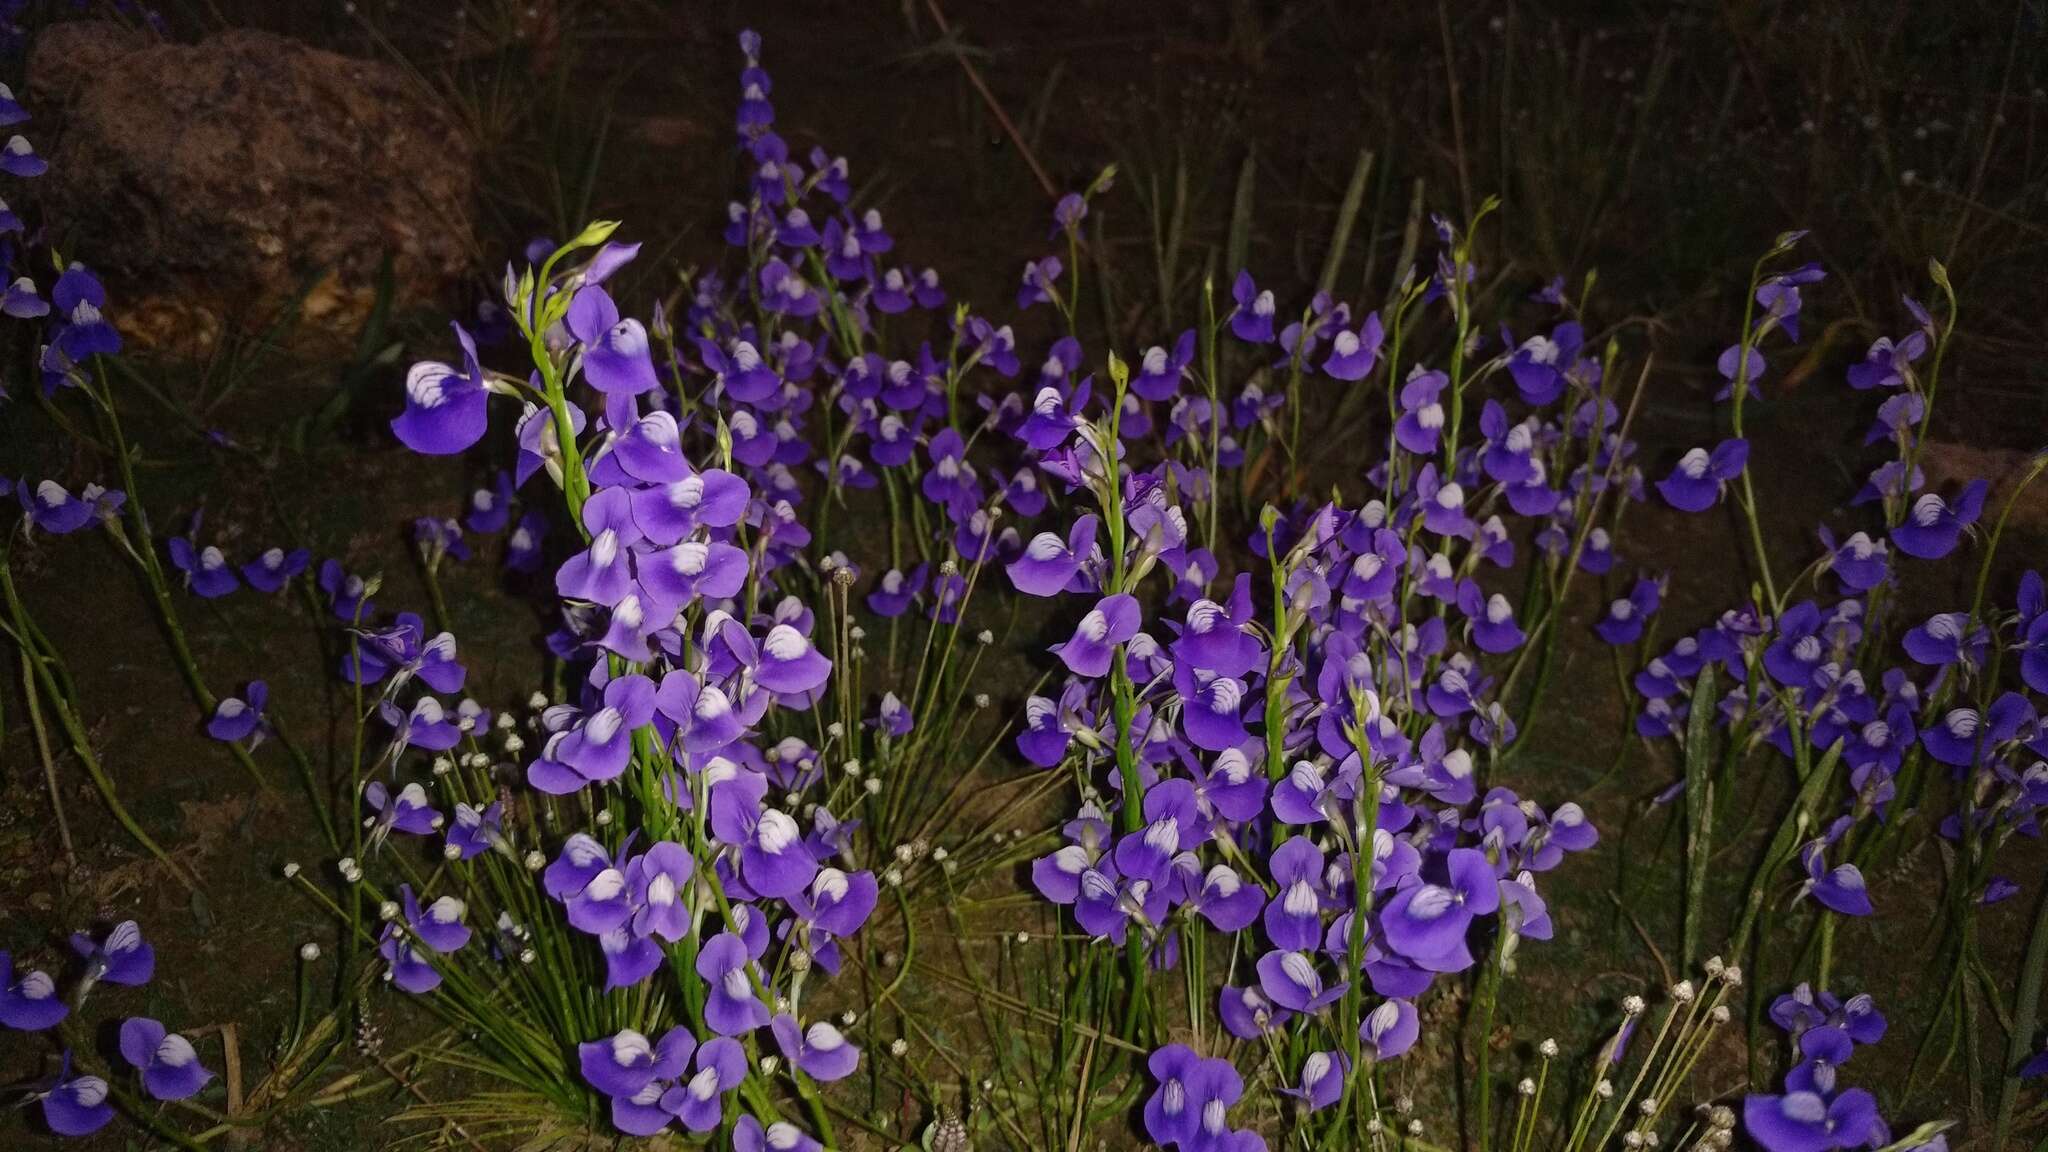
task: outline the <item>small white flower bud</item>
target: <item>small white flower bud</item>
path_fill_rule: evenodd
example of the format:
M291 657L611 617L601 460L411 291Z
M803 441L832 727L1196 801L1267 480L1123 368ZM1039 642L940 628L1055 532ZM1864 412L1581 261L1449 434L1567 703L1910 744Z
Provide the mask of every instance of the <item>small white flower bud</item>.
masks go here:
M293 879L297 877L300 871L300 865L295 862L288 862L283 865L282 873L285 879Z
M984 645L991 645L994 641L994 636L992 630L985 629L977 633L976 639L979 644Z
M1525 1077L1518 1082L1516 1088L1519 1095L1526 1097L1533 1097L1536 1092L1536 1084L1533 1079Z
M973 704L976 709L986 709L991 706L992 700L988 693L977 693L973 698Z
M1725 964L1720 956L1716 955L1706 959L1704 966L1705 971L1709 978L1717 978L1721 976L1726 968Z
M393 921L400 915L401 909L397 902L388 900L381 903L379 909L380 920Z
M1727 1005L1716 1005L1710 1014L1713 1023L1718 1025L1727 1023L1731 1017L1731 1012Z
M538 850L530 850L524 855L523 864L528 872L539 872L546 867L547 861L544 855Z
M1647 1116L1654 1115L1658 1108L1658 1101L1653 1097L1647 1096L1638 1102L1637 1109L1643 1115Z
M1641 996L1631 995L1624 998L1622 1008L1625 1014L1632 1017L1640 1014L1645 1010L1646 1004Z
M855 642L859 642L865 639L865 630L861 627L856 625L850 628L848 634L850 639Z
M909 1047L905 1039L897 1038L890 1043L889 1051L892 1056L900 1058L906 1055Z
M442 852L445 860L452 861L458 861L461 857L462 851L459 845L451 842L444 844Z
M524 948L519 954L519 960L521 964L528 965L534 963L537 958L537 954L533 948Z
M857 1013L850 1009L842 1013L840 1020L843 1028L851 1028L856 1022L858 1018Z
M1742 983L1742 972L1738 966L1730 965L1724 971L1722 977L1725 984L1731 988L1740 987Z
M933 848L931 853L932 859L939 862L943 862L948 858L949 854L944 846L938 846Z
M879 795L882 790L882 781L878 778L871 777L863 782L863 788L870 795Z
M833 721L826 726L826 731L828 738L836 740L844 735L844 726L842 722L837 721Z
M609 809L601 809L595 815L594 819L598 827L608 827L613 821L613 812Z
M1654 1148L1658 1146L1661 1140L1659 1134L1653 1129L1645 1129L1642 1133L1644 1146L1647 1148Z
M1407 1123L1407 1131L1409 1136L1414 1137L1420 1137L1424 1130L1423 1122L1419 1119L1410 1119Z
M1695 997L1695 989L1690 980L1684 980L1669 988L1669 994L1672 999L1682 1004L1692 1002Z
M321 946L316 942L309 941L301 946L299 950L299 955L302 961L310 963L319 959L322 951Z
M810 971L813 961L809 952L800 947L791 951L788 956L788 963L791 971L800 974Z
M515 732L506 734L503 741L504 751L509 755L516 755L523 751L525 744L523 738Z
M899 869L892 866L884 871L882 878L889 887L898 887L902 884L903 876Z
M1539 1052L1545 1059L1553 1059L1559 1055L1560 1047L1557 1041L1553 1038L1545 1038L1538 1046Z
M1015 935L1015 941L1019 944L1027 944L1030 940L1030 935L1028 931L1020 930Z
M1643 1145L1643 1137L1641 1132L1632 1130L1623 1135L1622 1140L1624 1147L1631 1149L1640 1149Z
M494 719L493 723L494 727L501 731L508 731L515 726L517 720L508 712L501 712Z
M780 1058L772 1054L763 1056L759 1059L758 1063L762 1076L772 1077L780 1067Z
M848 776L856 779L860 777L862 770L861 762L857 759L848 759L842 765L842 771Z
M1615 1090L1611 1081L1603 1079L1596 1083L1594 1091L1602 1100L1612 1098Z
M893 856L900 863L909 863L913 858L913 851L910 844L898 844L893 851Z
M535 691L530 696L527 701L529 709L542 710L549 706L549 699L543 692Z
M432 774L438 777L446 775L454 769L454 761L449 756L437 756L433 761L431 767Z

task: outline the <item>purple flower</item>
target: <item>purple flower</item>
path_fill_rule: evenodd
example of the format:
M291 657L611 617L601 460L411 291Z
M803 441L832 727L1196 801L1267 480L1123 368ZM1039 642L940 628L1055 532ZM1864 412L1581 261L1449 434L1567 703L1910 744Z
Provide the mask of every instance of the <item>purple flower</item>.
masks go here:
M416 949L395 924L386 923L379 940L378 951L388 964L388 978L399 988L414 995L424 994L438 988L442 981L442 976Z
M1878 1113L1874 1097L1865 1090L1851 1088L1830 1100L1814 1092L1796 1091L1781 1096L1756 1094L1745 1097L1742 1122L1749 1135L1769 1152L1820 1152L1859 1147L1877 1148L1888 1142L1889 1133Z
M1348 990L1348 981L1326 987L1310 952L1295 950L1276 950L1265 953L1256 964L1262 992L1274 1003L1298 1012L1314 1013L1334 1002Z
M372 825L370 842L373 846L379 843L393 830L412 835L429 835L439 824L442 818L429 804L424 788L417 782L406 783L394 796L383 782L373 780L364 787L365 802L378 814Z
M1518 648L1527 639L1514 620L1512 607L1504 595L1496 593L1481 599L1484 594L1475 582L1467 581L1460 585L1458 600L1460 609L1468 618L1474 643L1483 653L1502 654Z
M1938 613L1905 634L1902 643L1909 656L1920 664L1935 667L1944 667L1961 662L1973 668L1981 665L1990 638L1983 628L1971 629L1969 613L1961 612Z
M1661 597L1661 581L1648 577L1639 577L1627 598L1614 600L1594 629L1604 642L1617 646L1633 643L1640 637L1647 621L1658 609Z
M39 1031L55 1026L69 1013L68 1007L57 995L56 983L44 972L31 970L23 973L19 980L15 979L11 954L0 950L0 1025L20 1031Z
M1498 907L1498 889L1494 872L1484 853L1472 848L1452 848L1445 858L1445 882L1418 882L1400 890L1386 905L1381 917L1387 945L1425 970L1442 972L1459 971L1473 963L1465 942L1466 932L1475 916L1490 914Z
M1258 290L1248 271L1239 271L1233 283L1232 294L1235 306L1230 318L1231 330L1238 339L1252 343L1271 343L1275 339L1274 320L1276 309L1275 299L1272 292Z
M282 589L288 580L302 572L309 566L310 554L305 548L286 550L280 547L272 547L241 567L242 578L251 588L264 593L273 593Z
M739 1086L748 1073L746 1053L738 1041L725 1035L705 1042L696 1052L696 1072L688 1079L667 1090L661 1097L661 1107L677 1117L688 1131L701 1133L717 1128L723 1113L723 1095Z
M100 940L96 941L84 933L73 933L69 942L73 952L83 960L79 995L82 1001L84 993L101 980L118 985L133 987L147 984L154 975L154 953L135 921L127 919L117 924Z
M1406 1052L1415 1044L1419 1034L1419 1018L1412 1004L1405 999L1389 998L1374 1008L1360 1024L1359 1035L1363 1048L1361 1053L1376 1061L1391 1060Z
M1873 541L1866 532L1858 531L1836 546L1830 533L1823 528L1821 538L1831 553L1826 563L1849 593L1867 592L1882 583L1887 573L1888 551L1883 541Z
M723 932L707 941L697 957L696 972L707 984L707 994L703 1022L723 1036L742 1035L769 1023L769 1011L756 994L749 972L751 963L745 943L731 932Z
M565 326L583 347L583 375L593 388L608 395L635 396L660 387L652 361L648 334L638 319L622 318L607 291L591 283L575 293L565 320Z
M44 1119L52 1131L63 1136L85 1136L96 1132L112 1119L115 1111L108 1102L110 1091L105 1079L89 1075L71 1076L71 1051L67 1048L63 1053L60 1069L56 1077L31 1097L39 1101Z
M170 1033L156 1020L146 1017L133 1017L123 1022L119 1030L119 1050L124 1059L141 1073L142 1086L152 1098L162 1101L182 1100L197 1094L214 1075L202 1066L191 1042L181 1035Z
M29 141L22 135L17 134L12 136L0 150L0 171L21 178L32 178L42 175L48 168L47 162L37 155Z
M1116 594L1102 599L1079 622L1071 639L1051 649L1075 675L1092 679L1107 675L1115 647L1128 641L1137 634L1141 621L1141 609L1135 597L1128 594Z
M1438 440L1446 420L1446 413L1438 397L1449 384L1448 375L1438 371L1425 371L1417 364L1403 384L1399 396L1402 412L1395 426L1395 436L1400 447L1419 455L1427 455L1436 451Z
M1656 487L1670 505L1682 511L1701 512L1718 502L1723 484L1740 476L1746 465L1748 446L1746 440L1730 438L1710 451L1695 447L1684 454L1669 476L1657 482Z
M1229 1061L1203 1058L1184 1045L1172 1044L1154 1051L1148 1059L1148 1069L1159 1086L1143 1105L1143 1117L1147 1132L1156 1144L1178 1148L1185 1152L1220 1152L1236 1147L1227 1124L1227 1110L1242 1096L1242 1081Z
M218 741L234 743L253 737L259 740L267 725L264 712L267 701L267 687L264 681L254 680L249 683L241 697L228 696L219 700L213 715L207 722L206 729L209 736Z
M850 1075L858 1064L859 1050L848 1041L837 1027L826 1021L813 1022L808 1028L801 1028L793 1015L781 1014L771 1020L771 1029L782 1054L811 1078L823 1082L835 1081Z
M1963 530L1978 520L1988 488L1987 481L1980 479L1966 485L1957 501L1952 506L1936 493L1923 493L1913 501L1901 522L1891 530L1891 542L1903 552L1918 559L1935 560L1946 556L1955 548Z
M665 1032L658 1045L636 1030L624 1029L611 1037L578 1045L579 1068L585 1082L611 1098L632 1097L657 1077L671 1080L684 1072L689 1057L696 1047L695 1038L685 1029L678 1027Z
M1325 859L1323 851L1305 836L1294 836L1275 848L1268 861L1276 896L1264 908L1265 933L1276 948L1292 951L1313 950L1322 938L1321 913L1331 902L1323 877ZM1297 762L1297 771L1310 765L1307 761ZM1275 800L1277 811L1281 793L1276 791Z
M472 337L459 323L451 325L464 356L461 369L441 362L425 361L412 365L405 382L405 411L391 421L392 432L410 449L427 455L448 455L463 452L481 439L487 428L488 389Z
M743 1115L735 1125L732 1139L734 1152L823 1152L823 1145L792 1124L784 1121L777 1121L764 1128L759 1120L750 1115Z
M329 559L322 563L317 581L328 597L331 610L337 618L350 623L373 616L375 603L367 598L367 584L361 577L346 573L338 560Z
M422 909L409 884L401 884L402 911L412 936L424 943L435 953L444 954L458 951L471 940L471 930L462 921L467 912L466 904L456 896L444 895Z
M1377 364L1384 339L1384 333L1378 312L1368 313L1357 332L1347 329L1341 330L1334 336L1330 355L1323 365L1324 374L1343 381L1357 381L1369 374Z
M1852 916L1869 916L1873 911L1864 878L1855 864L1845 863L1830 869L1824 859L1824 844L1818 840L1806 845L1802 851L1802 863L1809 877L1800 890L1811 895L1824 906L1840 914Z
M1021 555L1006 567L1014 587L1028 595L1049 597L1068 589L1096 548L1096 532L1099 522L1094 514L1084 514L1071 525L1065 539L1052 532L1040 532L1027 544Z
M1281 1093L1302 1101L1309 1112L1318 1111L1335 1103L1342 1095L1349 1066L1348 1060L1341 1051L1313 1051L1304 1059L1298 1084L1280 1087Z
M94 502L85 495L75 497L61 485L51 480L45 480L31 488L27 479L21 479L16 486L17 498L33 525L55 535L65 535L85 527L94 517Z
M210 545L196 550L189 539L179 535L168 540L168 551L173 566L184 575L186 585L195 595L208 599L219 598L236 590L240 584L235 571L218 547ZM198 519L195 515L195 533Z

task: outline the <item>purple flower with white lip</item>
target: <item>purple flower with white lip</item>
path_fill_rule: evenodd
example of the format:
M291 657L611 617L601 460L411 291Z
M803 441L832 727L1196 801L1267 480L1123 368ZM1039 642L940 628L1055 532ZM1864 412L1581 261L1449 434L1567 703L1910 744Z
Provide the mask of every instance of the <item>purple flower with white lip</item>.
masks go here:
M1496 655L1512 651L1523 643L1526 637L1515 621L1512 607L1505 597L1497 593L1486 597L1475 582L1467 581L1460 585L1458 600L1460 609L1467 616L1474 643L1483 652Z
M699 528L729 528L739 523L745 513L750 494L747 482L729 472L715 468L687 474L678 479L632 490L629 496L632 519L639 532L655 545L666 546L683 540Z
M444 895L423 908L418 902L409 884L400 884L402 910L413 937L419 940L436 953L443 954L457 952L471 940L471 929L462 922L468 908L463 901L453 896Z
M468 861L492 848L508 854L512 848L503 833L504 801L494 801L481 810L460 801L453 807L454 818L446 833L446 843L456 850L458 859Z
M1016 301L1019 310L1026 309L1036 304L1054 300L1057 295L1056 284L1063 272L1063 263L1055 256L1049 255L1039 260L1026 262L1022 273Z
M63 1136L86 1136L98 1131L113 1119L114 1109L107 1101L111 1091L105 1079L90 1075L72 1076L71 1049L65 1048L59 1072L47 1085L34 1092L30 1098L39 1101L44 1121L54 1133Z
M699 1133L708 1132L717 1127L722 1119L724 1095L738 1087L748 1074L746 1053L739 1042L727 1036L720 1036L704 1043L696 1052L696 1072L688 1079L667 1090L661 1098L661 1106L680 1120L687 1130Z
M625 1029L610 1037L578 1045L579 1068L584 1081L611 1098L631 1098L656 1079L674 1079L686 1069L689 1057L696 1047L695 1038L685 1029L677 1027L669 1029L656 1044L637 1031Z
M823 1145L794 1125L784 1121L778 1121L763 1127L761 1121L750 1115L743 1115L735 1125L732 1139L734 1152L824 1152Z
M446 751L461 741L461 729L447 717L446 710L439 700L430 696L422 696L406 711L387 698L379 702L378 711L381 719L393 728L393 745L398 751L410 747L431 751Z
M1627 598L1614 600L1605 615L1595 626L1595 631L1605 643L1617 646L1633 643L1639 639L1648 620L1657 611L1661 601L1661 581L1648 577L1638 577Z
M185 584L192 593L202 598L213 599L232 593L241 585L235 570L218 547L211 545L196 549L188 538L178 535L168 541L168 552L172 565L184 575ZM193 532L197 532L198 518L195 514Z
M66 535L85 527L93 519L94 509L92 502L81 497L75 497L61 485L51 480L45 480L31 488L28 480L24 478L16 483L17 498L33 525L55 535Z
M1846 378L1851 387L1858 390L1902 387L1911 371L1910 365L1926 352L1929 342L1926 332L1916 331L1896 341L1889 337L1879 337L1869 347L1863 360L1847 369Z
M1294 950L1274 950L1263 955L1256 964L1262 992L1274 1003L1298 1012L1317 1013L1343 996L1350 984L1342 981L1326 987L1311 952Z
M1325 860L1323 851L1305 836L1294 836L1278 846L1270 855L1269 870L1276 892L1274 898L1265 905L1263 920L1267 936L1275 947L1292 952L1314 949L1322 937L1321 912L1331 902L1323 878Z
M1198 599L1189 606L1179 638L1170 645L1176 659L1190 670L1231 677L1242 677L1253 670L1264 666L1266 653L1263 646L1249 629L1253 612L1249 574L1241 574L1236 581L1227 607L1206 599Z
M1242 1040L1256 1041L1267 1031L1283 1027L1295 1015L1290 1011L1273 1004L1256 987L1240 988L1226 986L1220 991L1218 1017L1231 1034Z
M1272 291L1259 291L1248 271L1240 270L1233 283L1232 295L1235 306L1229 320L1232 332L1239 340L1258 344L1271 343L1275 340L1274 321L1276 305Z
M1964 612L1938 613L1905 634L1902 644L1909 656L1919 664L1937 667L1946 667L1960 662L1972 668L1981 667L1989 642L1988 632L1980 627L1971 629L1969 614Z
M1384 339L1384 332L1378 312L1374 311L1366 316L1357 332L1349 329L1340 330L1333 338L1331 353L1323 366L1324 373L1336 379L1344 381L1357 381L1369 374L1377 364Z
M393 924L386 923L380 937L377 950L387 963L389 978L395 985L406 992L418 995L433 991L442 983L442 975L414 947L410 940Z
M31 970L23 973L19 979L15 979L11 954L0 950L0 1025L20 1031L39 1031L55 1026L67 1016L70 1008L58 997L55 982L44 972Z
M1419 1036L1419 1018L1411 1002L1399 998L1389 998L1374 1008L1359 1025L1359 1037L1362 1044L1362 1054L1377 1062L1394 1059L1412 1048Z
M413 451L429 455L450 455L464 451L479 441L487 428L488 388L472 337L459 323L451 324L464 357L460 368L436 361L421 361L410 368L405 384L405 411L391 421L391 428L400 441Z
M664 676L655 698L656 710L676 725L683 750L693 755L714 752L726 747L745 734L746 724L735 710L727 693L719 685L705 683L694 673L675 669Z
M1499 899L1495 873L1484 853L1472 848L1453 848L1445 857L1445 880L1441 883L1424 881L1402 889L1389 900L1382 913L1383 935L1388 946L1425 970L1441 972L1461 971L1473 962L1464 937L1475 916L1490 914L1498 907Z
M414 835L430 835L440 823L441 817L429 804L424 788L417 782L408 783L393 796L382 781L373 780L364 787L365 802L378 814L373 821L369 841L374 847L393 831Z
M1028 595L1043 597L1052 596L1068 589L1096 548L1096 532L1099 521L1093 514L1084 514L1071 525L1065 539L1052 532L1040 532L1026 546L1022 554L1006 567L1013 586Z
M169 1102L186 1099L198 1093L214 1075L200 1064L197 1053L190 1041L181 1035L171 1033L157 1020L146 1017L133 1017L121 1023L117 1045L123 1058L140 1073L144 1089L152 1099Z
M1964 530L1979 518L1988 488L1987 481L1980 479L1967 484L1953 506L1936 493L1923 493L1913 501L1900 523L1891 529L1890 540L1901 551L1920 560L1939 560L1954 550Z
M1420 456L1436 452L1440 435L1446 420L1446 413L1438 397L1449 384L1448 376L1439 371L1425 371L1418 365L1403 383L1400 394L1402 413L1396 424L1395 437L1401 447Z
M73 952L84 961L77 995L81 1001L90 988L102 980L118 985L134 987L147 984L154 974L154 953L134 919L117 923L101 940L96 941L84 933L73 933L69 942Z
M583 347L583 376L596 390L609 395L637 396L660 387L652 362L648 333L637 319L623 318L607 292L593 283L578 290L566 315L565 326Z
M1131 391L1143 399L1157 402L1170 401L1179 394L1181 381L1194 357L1195 347L1195 331L1189 328L1180 335L1171 352L1161 346L1150 347L1140 359L1130 383Z
M1135 597L1128 594L1117 594L1103 598L1079 622L1071 639L1065 643L1053 646L1052 650L1075 675L1093 679L1108 674L1115 647L1128 641L1137 634L1141 623L1141 609Z
M310 559L309 551L302 548L287 550L274 546L240 568L242 579L253 589L266 594L280 591L290 579L307 569Z
M1820 1152L1859 1147L1877 1148L1888 1142L1889 1133L1877 1111L1875 1099L1865 1089L1851 1088L1830 1099L1814 1092L1795 1091L1780 1095L1752 1094L1744 1098L1743 1125L1748 1134L1768 1152Z
M632 733L652 720L655 708L656 686L647 677L635 674L616 678L605 685L601 705L554 745L550 758L574 770L585 782L602 782L617 778L624 770L632 754ZM536 787L545 787L535 780Z
M556 573L556 591L565 599L586 601L609 607L615 606L633 588L628 549L642 537L631 515L630 498L623 487L600 490L583 505L582 520L591 540L587 548L563 563Z
M1203 1058L1183 1044L1169 1044L1151 1053L1147 1067L1158 1087L1143 1106L1142 1113L1147 1133L1158 1145L1176 1147L1186 1152L1196 1149L1226 1148L1227 1127L1224 1113L1242 1094L1242 1082L1228 1061Z
M658 841L651 845L648 851L630 861L624 873L633 906L632 927L637 936L657 936L672 943L682 939L689 929L689 910L682 900L694 871L694 862L687 850L674 842Z
M902 616L910 607L912 601L922 589L928 572L928 565L918 564L908 575L897 569L891 569L883 575L867 598L867 606L878 616L889 619Z
M789 624L781 623L771 628L759 644L759 663L754 672L754 681L779 696L799 696L820 689L831 673L831 663L817 651L807 636Z
M1883 582L1887 574L1888 551L1883 541L1873 541L1866 532L1857 531L1837 546L1831 533L1823 526L1820 537L1830 553L1825 566L1834 572L1845 590L1851 593L1865 593Z
M1243 744L1247 737L1242 712L1248 691L1245 682L1232 677L1194 673L1184 665L1176 669L1175 685L1182 699L1182 729L1191 744L1206 751L1220 752Z
M374 615L374 602L366 598L367 585L361 577L347 573L338 561L330 559L323 562L318 577L318 583L329 599L331 610L336 617L346 622L353 622Z
M1313 1113L1336 1103L1342 1095L1349 1068L1349 1060L1341 1051L1312 1051L1304 1060L1297 1084L1280 1086L1281 1093L1299 1100L1305 1105L1308 1112Z
M44 174L48 168L48 162L35 153L33 146L24 136L17 134L12 136L0 150L0 171L21 178L33 178Z
M1855 864L1845 863L1829 869L1824 858L1825 844L1819 840L1806 845L1801 851L1802 863L1809 877L1801 886L1801 895L1811 894L1822 905L1838 913L1851 916L1868 916L1873 911L1864 878Z
M709 819L713 833L722 842L739 848L739 878L756 893L773 898L784 898L801 892L814 878L819 868L794 818L779 809L761 807L761 800L766 788L766 779L755 772L740 771L711 785Z
M248 684L241 697L228 696L220 699L206 726L207 735L218 741L236 743L245 740L252 740L251 747L260 740L267 727L264 711L267 700L267 687L264 681L256 680Z
M832 1082L850 1075L858 1064L859 1050L847 1040L837 1027L827 1021L817 1021L803 1029L792 1015L782 1014L772 1018L771 1028L781 1053L808 1076L820 1082Z
M1696 447L1686 451L1668 477L1656 483L1657 490L1671 506L1685 512L1699 512L1713 506L1720 498L1722 485L1740 476L1746 466L1748 445L1745 439L1729 439L1710 450Z

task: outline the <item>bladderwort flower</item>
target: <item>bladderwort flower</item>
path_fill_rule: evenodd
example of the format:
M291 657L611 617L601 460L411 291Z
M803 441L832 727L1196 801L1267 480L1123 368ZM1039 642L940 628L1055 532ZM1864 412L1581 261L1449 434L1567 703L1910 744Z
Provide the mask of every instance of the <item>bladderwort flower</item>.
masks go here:
M11 954L0 950L0 1025L19 1031L40 1031L56 1026L69 1014L69 1008L57 994L56 983L47 973L34 970L25 971L16 977Z
M56 1075L31 1091L30 1098L39 1102L44 1120L52 1132L62 1136L87 1136L98 1131L111 1121L115 1112L109 1101L110 1087L103 1078L92 1075L73 1075L70 1048L63 1051L59 1070Z
M183 1036L168 1032L160 1022L147 1017L133 1017L120 1024L118 1045L121 1055L139 1074L145 1092L156 1100L170 1102L186 1099L198 1093L214 1076L202 1066L191 1042Z

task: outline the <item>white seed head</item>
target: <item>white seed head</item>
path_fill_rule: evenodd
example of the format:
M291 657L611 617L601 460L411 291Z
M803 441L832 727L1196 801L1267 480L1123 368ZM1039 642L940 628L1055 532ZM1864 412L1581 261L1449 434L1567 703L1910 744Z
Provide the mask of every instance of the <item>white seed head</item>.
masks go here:
M1519 1095L1526 1097L1534 1097L1536 1090L1536 1084L1533 1079L1525 1077L1518 1082L1516 1088Z
M882 879L890 888L900 887L903 881L903 873L897 868L892 866L884 871Z
M293 879L297 877L300 871L300 865L295 862L288 862L283 865L282 873L285 879Z
M524 739L515 732L508 732L505 736L503 742L504 751L508 754L515 755L522 751L525 745Z
M1539 1045L1539 1053L1546 1059L1555 1058L1559 1055L1560 1047L1557 1041L1553 1038L1545 1038Z
M1733 965L1729 965L1722 974L1723 981L1730 988L1740 987L1742 983L1742 973L1740 967Z
M1632 1017L1639 1015L1646 1009L1646 1003L1641 996L1631 995L1624 998L1622 1008L1625 1014Z
M1671 987L1668 992L1671 998L1681 1004L1693 1002L1696 994L1694 986L1689 980L1684 980Z
M892 1056L900 1058L906 1055L909 1047L906 1040L901 1038L897 1038L890 1043L889 1050Z
M761 1073L764 1077L772 1077L780 1067L779 1057L772 1055L765 1055L760 1058L758 1062Z
M1731 1010L1725 1005L1717 1005L1710 1014L1713 1023L1717 1025L1727 1023L1731 1017Z
M863 782L864 790L870 795L879 795L882 790L882 781L878 778L869 778Z
M545 856L539 850L529 850L523 860L524 867L530 872L538 872L544 869L547 863Z
M613 821L613 812L609 809L602 809L595 814L595 823L600 827L608 827Z
M379 915L381 920L389 922L397 919L401 911L399 903L387 900L381 903L379 907Z
M309 963L315 961L320 957L322 950L318 943L309 941L300 947L299 954L301 960Z
M550 702L546 694L536 690L529 697L527 703L529 708L536 711L546 709Z
M524 965L529 965L535 962L537 955L534 949L530 948L525 948L519 954L519 962Z
M1595 1086L1595 1092L1601 1099L1608 1099L1612 1097L1615 1090L1611 1081L1602 1078Z
M455 861L460 859L462 851L459 845L452 843L446 843L443 847L442 853L445 859L449 861Z

